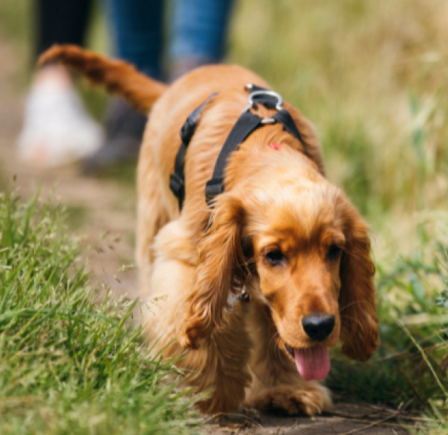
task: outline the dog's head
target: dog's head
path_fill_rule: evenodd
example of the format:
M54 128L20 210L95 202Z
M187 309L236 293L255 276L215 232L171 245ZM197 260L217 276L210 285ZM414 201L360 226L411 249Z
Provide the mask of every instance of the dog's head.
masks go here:
M227 303L229 293L247 283L252 301L268 308L268 315L278 333L278 345L295 360L298 370L306 380L323 378L329 371L328 348L336 345L340 338L343 342L342 352L350 358L363 361L370 357L378 345L377 318L375 312L373 275L374 265L370 257L370 243L367 226L340 190L329 183L310 165L288 160L273 166L265 174L262 170L235 189L221 195L216 204L213 223L201 243L194 293L191 302L191 315L186 327L186 345L194 347L198 339L207 337L222 320L222 313Z

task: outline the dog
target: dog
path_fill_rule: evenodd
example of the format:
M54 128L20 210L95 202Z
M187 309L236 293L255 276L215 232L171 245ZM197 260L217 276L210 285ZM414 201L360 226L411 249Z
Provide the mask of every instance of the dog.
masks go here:
M225 171L224 192L216 196L211 207L205 201L204 188L212 173L223 144L247 103L246 83L268 88L267 84L255 74L239 66L214 65L198 68L168 86L147 77L125 62L109 59L74 46L54 46L41 56L40 64L59 61L125 99L140 112L150 115L144 135L137 171L138 199L137 248L140 294L148 306L144 314L145 333L154 348L168 358L176 358L176 365L186 371L186 383L209 395L198 404L205 413L230 412L242 406L289 414L305 413L312 416L332 406L329 390L319 383L330 371L329 349L342 341L342 353L354 360L365 361L373 354L379 343L373 279L375 272L367 226L341 190L326 179L320 146L313 126L295 107L284 103L301 135L302 144L278 123L266 125L250 134L229 157ZM179 131L192 111L205 102L199 121L185 155L185 199L182 210L170 188L170 177L181 141ZM250 110L268 119L277 111L259 104Z

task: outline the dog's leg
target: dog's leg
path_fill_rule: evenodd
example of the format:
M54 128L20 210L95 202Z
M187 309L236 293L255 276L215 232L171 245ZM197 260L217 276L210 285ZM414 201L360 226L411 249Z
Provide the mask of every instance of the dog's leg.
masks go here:
M201 343L199 349L189 351L185 360L181 364L186 368L193 371L188 380L189 384L195 387L200 391L212 390L209 397L199 403L201 411L208 413L229 412L237 410L244 400L245 390L250 384L251 376L247 369L251 345L248 335L244 329L244 321L240 312L236 311L231 314L225 314L223 326L219 331L213 332L211 338Z
M151 281L151 297L147 299L148 309L145 314L145 332L155 352L161 352L165 358L176 358L185 354L175 365L185 370L187 384L196 388L200 392L208 392L208 397L199 402L200 410L208 413L225 412L236 410L244 399L245 389L250 383L251 377L248 371L248 362L250 354L250 341L244 326L244 320L238 310L231 313L225 313L223 326L215 330L209 339L201 341L198 350L190 350L185 352L179 343L185 321L190 314L190 304L188 300L193 288L196 267L194 263L195 247L191 245L179 220L168 223L158 234L155 241L155 257ZM193 261L189 261L188 255L192 255Z
M253 382L246 392L245 406L269 412L276 412L284 414L303 414L312 415L320 413L325 409L331 408L332 404L328 389L314 381L308 382L304 381L299 374L293 362L278 348L266 315L252 302L248 308L247 317L251 337L254 344L250 365Z
M152 245L155 237L158 232L169 220L169 216L163 201L163 197L160 182L160 176L154 158L153 151L154 147L152 142L156 136L153 126L154 123L150 123L145 132L137 173L138 193L137 222L136 259L139 272L139 290L141 298L145 298L150 292L151 268L152 270L153 256Z

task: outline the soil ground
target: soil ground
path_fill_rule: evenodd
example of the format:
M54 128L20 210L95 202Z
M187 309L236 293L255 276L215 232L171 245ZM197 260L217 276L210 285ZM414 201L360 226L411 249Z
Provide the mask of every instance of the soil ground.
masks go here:
M17 176L16 187L20 195L25 198L34 195L39 188L43 197L52 197L66 206L69 214L69 227L82 238L84 244L92 247L87 252L89 265L95 280L105 282L117 296L126 294L131 298L137 297L136 274L135 268L119 273L121 266L133 264L135 213L135 187L110 178L88 178L81 176L77 165L51 170L44 170L26 166L16 158L16 138L21 126L24 98L23 91L18 90L15 79L23 67L11 46L0 40L0 135L0 174L4 189L11 186L13 176ZM396 410L359 403L339 403L332 414L312 418L306 417L284 417L254 414L235 414L216 416L204 421L209 424L201 431L206 434L230 434L235 433L254 434L299 434L303 435L348 434L403 434L408 433L398 422L404 417L413 418L408 414L397 414ZM419 420L416 416L414 420L406 420L409 424Z

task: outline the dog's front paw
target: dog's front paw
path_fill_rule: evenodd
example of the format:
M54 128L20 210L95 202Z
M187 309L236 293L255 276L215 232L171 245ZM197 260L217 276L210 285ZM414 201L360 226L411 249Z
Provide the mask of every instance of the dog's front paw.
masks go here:
M307 384L294 387L285 385L264 389L255 397L245 403L246 406L252 407L265 412L271 412L290 415L302 414L311 415L319 414L324 410L332 409L332 403L329 390L323 386L317 383L307 383Z

